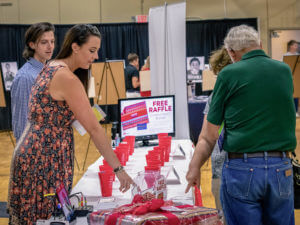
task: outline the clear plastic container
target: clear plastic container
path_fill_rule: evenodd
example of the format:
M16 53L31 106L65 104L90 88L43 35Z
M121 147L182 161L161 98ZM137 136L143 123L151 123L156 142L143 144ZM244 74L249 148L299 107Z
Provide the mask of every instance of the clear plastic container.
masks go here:
M153 198L166 199L167 197L167 193L166 180L164 176L160 174L160 171L155 171L149 170L147 171L143 171L138 173L138 174L134 179L135 184L136 184L132 189L132 198L137 194L139 194L146 198L144 199L150 200Z

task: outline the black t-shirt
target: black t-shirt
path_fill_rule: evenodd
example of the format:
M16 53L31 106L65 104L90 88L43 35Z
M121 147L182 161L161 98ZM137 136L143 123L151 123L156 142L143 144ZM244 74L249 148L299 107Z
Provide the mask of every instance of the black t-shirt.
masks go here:
M132 79L133 77L137 77L139 80L139 72L133 65L129 64L125 69L125 77L126 91L131 92L138 92L140 91L140 87L134 88L133 89L132 83Z

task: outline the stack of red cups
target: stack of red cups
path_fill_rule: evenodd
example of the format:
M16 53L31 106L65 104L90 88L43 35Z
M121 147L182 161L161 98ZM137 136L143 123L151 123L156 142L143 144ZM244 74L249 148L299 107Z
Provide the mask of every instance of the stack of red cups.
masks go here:
M123 167L124 166L125 166L128 160L129 160L129 156L133 154L134 150L135 140L135 136L126 136L121 143L117 146L115 150L115 154L116 154L119 160Z
M159 146L153 148L155 149L148 151L148 153L146 156L147 167L146 165L145 167L145 171L151 170L154 171L160 171L160 168L162 165L163 167L165 162L169 162L169 157L171 149L171 143L172 137L168 136L168 134L166 133L160 133L159 135L158 133L159 145Z
M99 168L100 172L98 174L100 180L101 192L102 196L104 197L108 197L112 196L112 190L113 182L115 179L115 175L112 168L111 168L105 160L103 160L103 165L100 165Z
M115 151L114 151L120 162L122 166L126 166L126 164L129 158L130 148L130 146L126 143L122 143L124 142L120 143L116 148Z
M159 146L158 147L162 149L163 152L164 150L164 162L169 162L169 160L171 149L171 144L172 138L170 135L169 137L167 133L161 133L157 135L158 137L159 142Z
M132 155L134 152L135 140L135 136L126 136L123 140L122 142L124 142L128 144L130 149L129 148L130 152L129 150L129 155Z

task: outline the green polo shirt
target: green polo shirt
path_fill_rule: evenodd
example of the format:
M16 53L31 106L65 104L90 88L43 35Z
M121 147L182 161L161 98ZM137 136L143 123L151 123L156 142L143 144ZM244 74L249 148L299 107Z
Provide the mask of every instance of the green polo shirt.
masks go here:
M253 50L243 55L241 61L232 64L225 67L218 76L213 93L211 105L207 119L211 124L220 125L224 121L225 132L223 148L227 151L240 153L268 151L292 151L296 148L295 125L295 109L293 99L293 82L290 68L284 63L271 59L261 50Z

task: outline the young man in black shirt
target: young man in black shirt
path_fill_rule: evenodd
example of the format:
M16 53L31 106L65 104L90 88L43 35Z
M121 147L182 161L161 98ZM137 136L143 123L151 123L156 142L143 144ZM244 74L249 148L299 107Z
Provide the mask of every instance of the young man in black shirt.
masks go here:
M140 91L139 72L139 58L137 54L133 53L129 53L128 58L129 65L125 68L125 76L126 90L127 94L131 95L137 93L138 95ZM134 97L138 97L136 96L131 96Z

